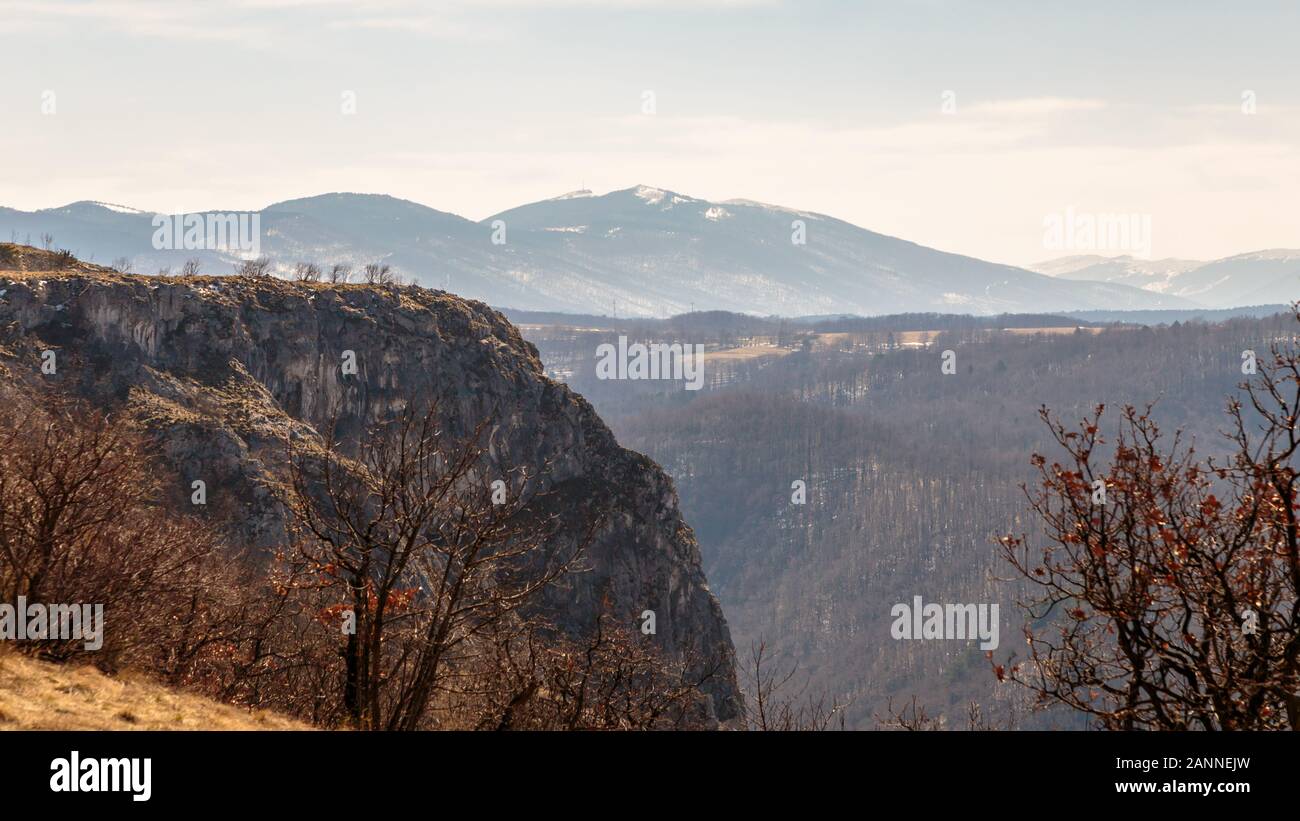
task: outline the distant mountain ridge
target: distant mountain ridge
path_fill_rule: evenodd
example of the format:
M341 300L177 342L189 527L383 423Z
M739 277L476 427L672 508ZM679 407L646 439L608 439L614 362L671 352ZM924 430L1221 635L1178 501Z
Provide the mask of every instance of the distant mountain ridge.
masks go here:
M1031 270L1064 280L1120 284L1193 301L1205 307L1219 309L1277 303L1289 303L1300 299L1300 249L1271 249L1242 254L1211 261L1201 261L1174 259L1146 260L1125 256L1078 255L1049 260L1030 266Z
M584 190L512 208L478 221L385 195L335 193L279 202L260 211L260 251L287 274L298 261L390 264L397 273L420 283L507 308L630 316L668 316L693 310L723 310L764 315L877 314L927 312L987 314L1132 309L1191 309L1202 305L1194 298L1113 281L1081 281L944 252L873 232L823 214L735 199L716 202L640 185L600 195ZM153 215L123 206L86 201L30 213L0 207L0 237L36 242L43 233L54 236L54 245L103 264L124 257L138 273L177 268L195 256L206 273L228 273L244 254L219 250L158 250L153 247Z

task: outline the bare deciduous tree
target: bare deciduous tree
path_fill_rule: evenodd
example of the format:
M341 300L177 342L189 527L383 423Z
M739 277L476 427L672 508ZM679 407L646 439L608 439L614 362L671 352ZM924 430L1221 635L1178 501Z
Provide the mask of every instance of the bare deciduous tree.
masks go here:
M671 729L708 727L703 685L719 672L716 668L701 668L692 657L668 659L658 649L652 637L640 635L633 625L621 623L609 610L607 601L591 631L579 637L570 637L530 620L510 619L493 626L488 653L481 653L462 685L454 689L459 698L451 703L453 713L477 718L471 727L491 730Z
M344 455L329 436L323 451L290 442L291 481L283 496L299 528L298 550L321 588L338 596L338 614L356 623L344 641L344 703L352 725L360 729L414 730L424 724L432 699L482 634L512 615L573 566L592 536L597 520L590 517L583 532L567 536L560 529L561 515L549 511L526 474L504 475L514 486L509 499L493 504L486 450L487 419L462 438L443 433L434 403L418 416L411 406L395 421L376 425L364 435L356 459Z
M371 263L364 266L363 271L364 280L367 284L388 285L394 283L394 276L389 265L376 263Z
M796 685L797 668L793 664L786 670L774 669L765 642L761 640L751 647L750 665L745 670L747 679L745 719L750 729L762 731L784 731L844 729L844 706L833 700L828 703L824 694L815 696L806 692L807 684Z
M1002 720L993 720L986 716L984 708L974 700L967 702L964 728L950 727L947 717L941 713L931 714L914 694L902 708L896 709L892 698L887 699L885 715L875 714L876 725L881 729L916 731L940 731L954 729L964 729L970 731L1015 730L1019 725L1019 714L1013 703Z
M0 410L0 595L11 604L22 595L28 602L101 605L108 628L93 660L109 670L130 663L152 668L184 631L207 634L207 591L218 585L226 563L217 560L221 542L192 517L176 515L162 507L163 488L147 442L118 420L47 394ZM84 654L84 642L52 636L28 643L29 648L50 659L61 660Z
M254 259L242 261L236 265L236 275L252 277L266 277L271 275L272 271L272 262L267 256L261 256Z
M1003 537L1004 556L1035 592L1026 604L1029 661L994 665L996 673L1032 687L1042 702L1066 704L1111 729L1300 729L1300 553L1297 549L1296 451L1300 444L1296 409L1300 407L1300 357L1293 342L1273 349L1272 359L1229 405L1231 459L1202 459L1176 435L1167 443L1148 409L1124 408L1109 465L1103 464L1102 407L1073 430L1041 412L1064 456L1060 462L1034 456L1040 483L1029 495L1031 508L1046 528L1046 545L1033 549L1025 537Z

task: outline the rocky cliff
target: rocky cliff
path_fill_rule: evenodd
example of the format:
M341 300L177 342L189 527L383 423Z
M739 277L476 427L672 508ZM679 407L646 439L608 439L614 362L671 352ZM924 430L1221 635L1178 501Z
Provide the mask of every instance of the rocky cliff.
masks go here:
M494 420L494 457L509 465L544 469L554 492L578 502L594 499L611 513L587 553L588 571L576 575L557 604L565 621L579 628L610 602L629 623L646 609L656 611L656 640L672 655L691 654L715 673L706 686L721 722L736 719L740 706L731 641L719 605L707 588L694 535L679 513L673 484L653 461L621 447L584 398L545 377L536 351L503 316L483 304L416 287L310 284L249 277L154 277L127 275L22 246L0 245L0 377L10 385L34 379L138 420L158 436L163 457L177 475L176 504L189 499L193 480L205 481L209 514L244 544L271 548L283 534L283 514L265 484L281 463L286 435L317 435L337 416L340 425L358 426L393 416L413 397L433 397L447 426L466 427L487 416ZM341 367L350 355L355 374Z

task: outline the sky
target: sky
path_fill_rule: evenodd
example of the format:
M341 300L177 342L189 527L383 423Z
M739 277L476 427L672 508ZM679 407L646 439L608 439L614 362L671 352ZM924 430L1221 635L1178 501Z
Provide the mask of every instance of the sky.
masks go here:
M1300 3L1120 2L717 0L191 0L0 0L0 205L30 210L95 199L160 212L255 209L286 199L334 191L385 193L474 219L584 187L600 192L644 184L710 200L744 198L818 212L936 248L1022 266L1075 251L1207 259L1262 249L1300 248L1300 51ZM1115 214L1150 227L1144 242L1061 241L1047 227Z

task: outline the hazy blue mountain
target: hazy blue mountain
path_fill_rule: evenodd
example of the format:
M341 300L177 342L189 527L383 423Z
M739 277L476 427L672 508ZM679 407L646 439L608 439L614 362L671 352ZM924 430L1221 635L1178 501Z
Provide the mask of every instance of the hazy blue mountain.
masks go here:
M1049 260L1028 266L1030 270L1063 279L1080 281L1103 282L1127 285L1161 293L1168 293L1170 281L1180 274L1205 264L1200 261L1170 258L1154 260L1142 259L1127 255L1111 257L1099 255L1076 255Z
M694 309L789 315L931 312L988 314L1100 309L1169 309L1198 307L1198 302L1120 282L1075 281L940 251L870 231L826 215L738 200L711 202L643 185L598 196L583 191L514 208L478 222L389 196L337 193L280 202L261 211L262 251L286 274L297 261L389 264L402 276L495 305L524 309L664 317ZM154 250L152 214L118 206L84 202L31 213L0 208L0 237L37 243L42 232L55 235L54 245L104 264L126 256L137 273L179 268L187 258L198 257L205 273L231 272L242 254L222 251Z
M1274 249L1242 254L1208 262L1175 259L1143 260L1127 256L1109 257L1090 255L1063 257L1029 266L1035 271L1062 279L1123 284L1189 300L1209 308L1224 308L1290 302L1300 299L1300 250Z
M1172 292L1214 307L1222 307L1269 302L1290 302L1300 298L1300 250L1274 249L1238 255L1210 262L1175 277L1171 283Z
M1189 303L1122 286L1057 281L1026 270L947 253L876 233L824 215L740 200L710 202L644 185L599 196L573 194L512 209L483 221L503 220L517 237L522 228L538 275L562 264L573 275L618 293L620 311L662 315L703 308L791 315L843 312L867 315L913 311L988 313L1063 310L1065 305L1120 308L1153 307L1190 307ZM803 224L806 244L792 243L796 220Z

